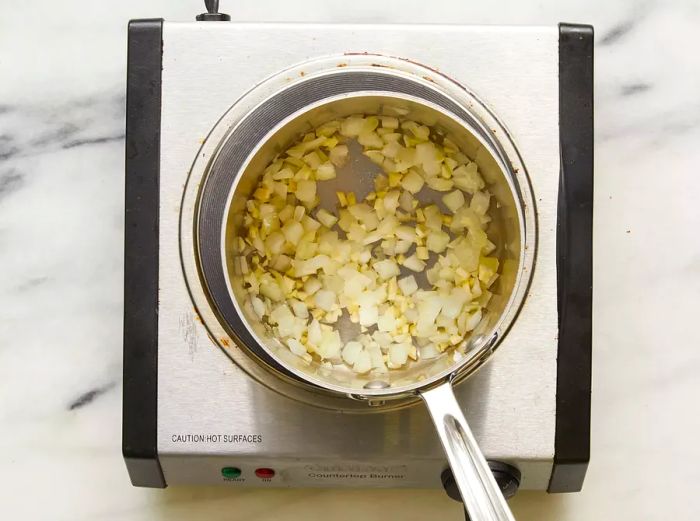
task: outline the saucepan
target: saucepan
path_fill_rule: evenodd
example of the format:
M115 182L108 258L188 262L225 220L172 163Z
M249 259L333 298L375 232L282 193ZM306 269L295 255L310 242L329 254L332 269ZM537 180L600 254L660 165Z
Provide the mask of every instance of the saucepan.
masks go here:
M319 393L364 402L369 406L418 395L428 408L469 515L475 520L509 520L513 518L453 393L453 385L473 373L491 357L516 317L526 295L534 262L536 239L534 206L525 168L504 126L474 93L441 75L413 64L380 57L349 59L344 56L342 66L329 66L331 59L304 68L305 74L290 82L288 72L255 88L256 94L234 105L209 157L198 157L203 174L198 186L193 232L199 276L220 322L235 342L277 375ZM492 296L462 339L445 352L380 371L354 371L345 363L331 363L315 355L290 349L288 341L276 334L267 316L253 304L248 276L253 266L240 264L252 250L247 230L250 202L268 196L257 191L262 174L282 151L316 128L353 116L366 118L387 117L412 121L448 138L477 166L491 199L486 229L491 246L489 255L498 259L498 273L489 289ZM348 158L336 172L336 176L318 185L317 199L307 215L316 215L320 208L336 214L341 206L337 193L352 193L359 202L375 189L373 180L381 171L358 148L356 140L348 139ZM343 316L331 324L344 342L356 333L357 323ZM442 195L423 189L413 195L417 204L443 206ZM414 277L419 289L430 289L427 279L419 274ZM450 239L469 234L466 230L458 230Z

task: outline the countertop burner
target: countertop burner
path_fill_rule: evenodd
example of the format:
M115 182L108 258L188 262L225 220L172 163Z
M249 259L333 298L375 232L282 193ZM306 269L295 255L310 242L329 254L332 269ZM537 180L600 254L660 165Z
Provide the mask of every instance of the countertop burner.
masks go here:
M198 188L194 164L218 144L217 124L232 110L247 110L245 94L260 83L275 88L307 81L319 65L351 68L381 67L382 57L401 58L407 74L426 66L441 81L453 81L478 96L506 128L526 168L535 198L538 238L532 282L524 306L493 361L455 389L471 426L505 493L513 495L518 488L560 492L580 490L588 464L590 428L592 157L592 27L569 25L536 27L234 23L206 15L201 22L177 23L149 20L132 21L129 30L127 117L124 379L124 453L133 485L159 487L174 484L221 484L234 487L451 487L445 458L426 410L409 399L369 407L365 403L317 395L265 369L216 323L218 314L209 300L184 247L193 236Z

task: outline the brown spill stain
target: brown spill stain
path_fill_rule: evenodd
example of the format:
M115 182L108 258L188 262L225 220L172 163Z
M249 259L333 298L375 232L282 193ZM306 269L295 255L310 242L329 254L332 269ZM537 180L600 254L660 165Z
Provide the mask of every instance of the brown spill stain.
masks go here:
M426 68L436 73L441 74L438 68L432 67L427 65L420 62L415 61L408 58L395 57L397 58L410 63Z
M346 67L349 65L346 63L340 63L336 65L336 67L340 68L344 67Z
M302 77L305 76L305 72L304 71L300 71L299 75Z
M230 345L230 343L228 339L226 338L221 338L220 340L222 345L225 347L229 347Z

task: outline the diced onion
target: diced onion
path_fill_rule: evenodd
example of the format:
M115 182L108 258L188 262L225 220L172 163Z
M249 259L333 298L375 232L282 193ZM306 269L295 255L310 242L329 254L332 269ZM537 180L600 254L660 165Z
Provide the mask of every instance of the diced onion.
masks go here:
M244 207L243 233L235 239L233 272L241 278L249 296L245 309L259 318L289 349L307 363L315 358L324 371L344 363L358 374L379 374L406 366L414 360L429 360L445 355L456 362L463 357L463 338L478 326L492 294L490 289L499 276L499 258L489 256L496 248L485 232L491 197L476 165L445 135L433 141L430 127L406 118L408 109L384 106L382 116L355 115L326 123L303 136L269 163ZM374 175L374 189L360 201L353 191L336 191L338 211L319 208L320 194L329 193L317 184L337 178L336 170L348 162L350 140L359 143L362 153L385 172ZM360 333L351 341L342 342L337 324L342 316L359 325ZM444 216L436 204L423 205L413 196L427 188L432 201L441 200L450 213ZM432 289L420 289L417 280L423 280L423 273ZM468 205L464 193L471 194Z
M336 303L336 295L334 292L327 290L320 290L315 294L314 298L314 302L317 307L325 311L331 311L334 307Z
M350 365L354 365L359 355L363 351L363 347L361 343L356 341L351 341L346 343L342 351L342 358L346 363Z
M470 208L477 214L482 216L485 215L488 210L490 198L490 195L485 192L479 191L474 194L470 203Z
M425 268L426 264L421 260L414 254L406 259L403 264L403 266L412 270L416 272L422 272Z
M320 289L321 289L322 285L318 279L314 278L310 278L304 283L303 288L308 295L312 295Z
M339 219L326 210L321 208L316 215L317 219L325 226L330 229Z
M478 173L476 163L471 162L466 165L458 166L453 172L453 180L455 185L459 188L471 194L473 194L484 188L484 181Z
M432 231L428 236L426 243L427 248L431 251L438 253L440 253L445 250L450 240L449 236L446 232L440 231Z
M408 276L398 280L398 285L402 293L406 296L410 296L418 290L418 286L413 275Z
M400 193L396 190L392 190L385 195L384 200L384 205L385 209L391 213L395 213L395 212L399 205L399 201Z
M443 202L448 209L454 213L460 208L464 205L465 201L464 197L463 192L459 190L456 190L442 197Z
M392 344L389 348L389 362L392 367L400 367L405 364L407 360L410 347L406 344Z
M287 339L287 344L291 351L295 354L299 356L306 354L306 347L294 338Z
M472 331L478 325L481 320L482 316L481 310L477 310L476 312L470 315L466 321L465 326L465 332Z
M265 241L265 248L270 251L274 256L281 253L284 246L286 235L280 232L274 232L269 235Z
M442 192L451 190L454 186L454 182L450 179L446 179L438 177L431 177L426 180L427 185L434 190Z
M383 128L395 129L399 128L399 123L398 118L389 116L383 116L381 117L380 118L381 124Z
M309 180L300 180L297 184L297 188L295 194L298 200L304 202L309 202L313 201L316 195L316 182Z
M331 163L337 167L340 167L344 165L347 159L348 153L349 151L347 145L339 145L330 150L329 156Z
M327 162L318 166L316 173L316 179L320 181L328 180L336 178L336 172L334 164L331 162Z
M382 138L375 132L366 132L359 135L357 140L359 144L365 147L370 148L378 149L384 147L384 142Z
M341 135L347 137L357 137L364 130L365 126L365 119L360 117L348 117L341 123L340 132Z
M265 306L262 300L256 296L252 296L251 301L253 309L260 319L264 316L266 311Z
M398 266L395 261L389 259L385 259L385 260L374 263L373 268L379 275L383 279L385 280L398 275L400 271Z
M321 330L321 339L318 345L318 350L321 358L335 360L340 358L342 343L338 331L329 329Z
M260 294L272 300L277 302L282 301L285 297L283 292L278 285L273 282L261 282L259 288Z
M308 318L309 315L307 306L303 302L296 300L292 300L291 303L292 310L297 317L304 319Z
M407 174L402 178L401 185L404 189L413 194L419 192L423 186L425 182L422 176L421 176L414 170L409 170Z
M402 226L397 227L394 232L397 238L407 241L411 242L415 242L416 238L416 233L414 228L409 226Z
M426 345L419 348L420 358L425 360L432 359L437 357L441 354L436 345L432 343Z
M355 363L353 367L356 372L361 374L369 371L372 367L371 357L367 351L361 351L357 356Z
M394 253L398 255L407 253L414 242L407 240L400 239L396 241L394 249Z

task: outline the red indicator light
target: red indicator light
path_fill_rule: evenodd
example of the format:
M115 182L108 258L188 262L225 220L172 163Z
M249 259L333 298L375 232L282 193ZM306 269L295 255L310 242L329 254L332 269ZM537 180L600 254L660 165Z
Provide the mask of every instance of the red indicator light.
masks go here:
M265 479L270 479L275 476L275 472L273 469L269 468L259 468L255 470L255 474L258 478Z

